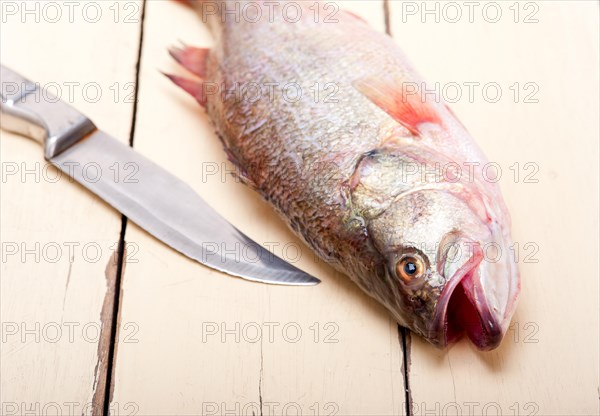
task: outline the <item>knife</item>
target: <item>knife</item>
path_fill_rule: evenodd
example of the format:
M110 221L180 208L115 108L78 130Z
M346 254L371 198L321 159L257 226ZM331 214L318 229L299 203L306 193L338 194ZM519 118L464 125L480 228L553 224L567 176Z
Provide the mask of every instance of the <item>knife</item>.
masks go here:
M0 64L1 98L0 128L35 139L43 145L45 159L97 195L159 240L185 255L213 269L251 281L284 285L315 285L321 281L276 256L245 235L222 217L186 184L162 168L96 127L91 120L64 102L40 90L39 86ZM108 172L118 166L130 166L137 170L136 179L115 181L114 175L100 174L96 172ZM92 166L94 174L88 172Z

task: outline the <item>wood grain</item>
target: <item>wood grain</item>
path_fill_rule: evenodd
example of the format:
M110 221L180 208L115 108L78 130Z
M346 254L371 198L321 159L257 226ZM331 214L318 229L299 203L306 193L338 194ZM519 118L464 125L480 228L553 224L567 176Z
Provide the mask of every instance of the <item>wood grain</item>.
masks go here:
M479 353L465 341L446 351L436 351L417 337L412 337L411 365L409 374L413 414L496 414L581 415L598 414L598 309L598 116L599 112L598 59L598 4L594 2L541 1L519 6L520 15L515 15L513 2L499 3L503 16L496 24L492 8L482 15L485 2L475 9L472 24L464 7L462 20L450 24L456 15L449 9L443 12L444 2L428 5L431 11L438 4L439 23L435 22L436 14L423 15L419 3L416 10L407 8L407 3L392 2L392 31L398 43L433 87L436 82L451 100L456 96L450 84L460 84L463 97L451 106L484 150L490 160L501 168L500 184L512 215L514 239L518 246L510 255L518 253L522 282L521 300L513 324L500 348L490 353ZM468 96L468 82L479 83L471 103ZM495 103L498 85L503 96ZM490 84L487 96L482 90Z
M599 414L598 274L599 26L596 1L481 2L470 12L465 2L428 2L427 13L422 2L374 1L337 2L366 19L376 30L389 30L415 66L446 99L502 174L499 180L513 218L514 251L505 255L518 255L523 284L520 304L509 333L498 351L480 353L464 341L443 352L414 336L402 336L384 309L311 253L255 193L238 183L203 110L158 71L188 75L167 55L166 48L180 42L209 48L213 40L195 13L173 1L147 1L140 69L136 69L140 42L142 1L77 3L71 24L67 7L60 1L62 18L53 24L53 10L46 8L26 15L3 13L0 35L1 63L57 91L107 132L127 142L135 124L134 148L187 182L219 212L255 240L323 281L316 288L277 287L251 283L215 272L173 251L130 222L123 229L119 213L45 164L38 144L5 132L0 132L2 265L0 282L1 352L1 414L100 414L107 404L112 414L164 415L195 414L427 415L431 414L576 415ZM139 75L137 112L132 101ZM119 262L118 242L128 248ZM95 7L101 7L102 16L95 24ZM112 345L112 325L116 325L117 343ZM410 364L405 387L404 363Z
M187 182L224 216L258 242L270 245L274 252L322 279L323 283L311 288L279 287L251 283L210 270L172 251L132 224L128 225L126 239L139 245L139 263L128 265L124 276L121 321L134 322L139 326L139 344L119 342L112 402L137 402L141 414L297 414L398 414L403 406L402 359L396 326L381 307L366 297L347 279L316 260L310 250L296 239L265 202L226 172L232 170L202 108L193 100L173 86L158 70L186 75L167 55L166 48L181 41L195 46L211 46L211 38L198 16L186 8L170 2L148 2L143 46L138 114L134 147ZM381 2L351 4L352 8L383 31L383 8Z
M1 195L1 230L2 250L0 310L2 324L1 365L1 414L100 414L105 400L104 392L110 331L113 321L112 310L117 259L114 255L120 238L121 215L82 187L71 181L44 161L42 148L34 141L1 131L0 143L2 172ZM102 2L76 3L71 10L62 2L56 2L48 8L42 3L3 2L0 44L2 63L47 88L53 94L75 106L109 133L127 142L132 118L132 102L127 99L134 86L140 17L131 14L140 3L130 2L129 10L120 8L121 16L115 15L114 3ZM91 181L97 173L90 170Z

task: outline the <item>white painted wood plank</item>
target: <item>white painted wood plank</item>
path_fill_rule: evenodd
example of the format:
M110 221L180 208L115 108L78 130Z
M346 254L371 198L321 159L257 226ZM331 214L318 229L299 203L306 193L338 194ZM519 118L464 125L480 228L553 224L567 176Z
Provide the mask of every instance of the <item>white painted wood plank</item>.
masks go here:
M363 294L347 279L316 260L310 250L296 239L267 204L227 173L231 168L203 110L189 97L174 87L157 69L184 74L167 54L166 48L182 40L189 45L209 46L212 40L200 20L192 11L171 2L147 2L137 123L134 147L189 183L223 215L260 243L273 243L273 251L322 279L324 283L312 288L276 287L246 282L210 270L176 253L150 237L134 225L128 224L126 239L139 245L139 263L128 264L123 280L121 322L135 322L139 327L138 344L119 342L113 402L136 402L141 414L244 414L260 414L261 399L264 414L293 414L298 407L305 414L397 414L402 410L404 395L397 328L382 308ZM383 29L383 2L352 2L349 8L364 16L379 29ZM216 166L217 174L207 174ZM262 337L256 335L257 328L262 330Z
M2 256L0 287L2 333L1 354L1 414L91 414L93 404L101 405L104 398L106 344L100 345L100 330L110 329L112 302L109 286L114 282L114 263L110 261L121 233L120 214L65 176L58 178L59 173L44 162L42 148L34 141L1 131L0 138L2 176L0 196ZM112 2L23 2L2 1L1 6L0 45L2 63L44 86L89 116L105 130L127 142L133 105L126 100L134 82L139 25L135 2L115 6ZM105 320L100 319L104 307Z
M457 14L443 2L427 2L428 10L440 10L439 24L435 22L435 14L424 15L422 2L392 2L392 29L397 41L428 81L437 82L451 100L456 96L451 83L457 83L464 97L451 106L492 160L502 168L501 186L513 218L513 237L518 242L523 286L520 304L512 327L500 348L490 353L478 353L464 341L447 352L437 351L417 337L412 337L410 380L414 414L506 414L571 415L598 414L598 137L599 92L598 81L598 4L594 2L539 1L518 3L520 15L516 16L514 2L480 2L470 24L467 6L458 1L463 19L451 24ZM479 82L472 104L468 98L468 82ZM494 104L494 86L497 82L503 96ZM503 16L496 24L494 10L499 5ZM518 82L520 95L515 103L514 84ZM491 85L487 99L482 94L485 84ZM519 163L519 177L516 181L514 172L515 163ZM527 179L536 179L538 183L527 183ZM540 102L526 103L527 98Z

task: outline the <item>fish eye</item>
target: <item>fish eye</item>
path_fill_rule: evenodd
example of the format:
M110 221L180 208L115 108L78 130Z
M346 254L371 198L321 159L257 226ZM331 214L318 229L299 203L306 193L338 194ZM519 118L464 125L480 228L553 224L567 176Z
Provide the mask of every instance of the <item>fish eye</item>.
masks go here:
M409 255L400 259L396 265L396 273L403 281L407 283L415 279L420 277L424 274L425 268L423 261L418 257L413 255Z

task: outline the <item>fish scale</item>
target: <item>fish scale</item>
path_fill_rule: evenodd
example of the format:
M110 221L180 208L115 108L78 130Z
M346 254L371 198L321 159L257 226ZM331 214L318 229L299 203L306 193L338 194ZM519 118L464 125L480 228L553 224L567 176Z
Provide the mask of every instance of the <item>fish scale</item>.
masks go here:
M422 95L422 81L391 37L377 31L351 13L338 12L337 23L315 22L311 5L301 5L304 17L294 24L284 19L281 5L275 7L272 21L265 15L257 22L205 13L217 42L200 69L185 63L185 49L177 60L193 72L206 75L190 89L190 81L172 76L174 81L195 96L210 82L224 90L276 83L273 93L251 100L239 94L212 94L201 100L232 162L238 166L244 181L271 203L292 229L321 257L352 279L359 287L386 307L400 324L407 326L437 346L444 346L466 334L477 347L485 351L497 347L509 325L521 286L516 263L506 255L496 262L486 259L483 249L493 243L507 253L510 246L510 217L497 185L484 180L481 168L488 160L446 104ZM478 163L471 178L407 176L415 166L430 172L439 165L472 163ZM293 85L303 93L298 100L287 98L285 85ZM201 1L195 3L201 14L207 10ZM328 86L336 90L333 96L326 94ZM224 2L210 2L221 10Z

